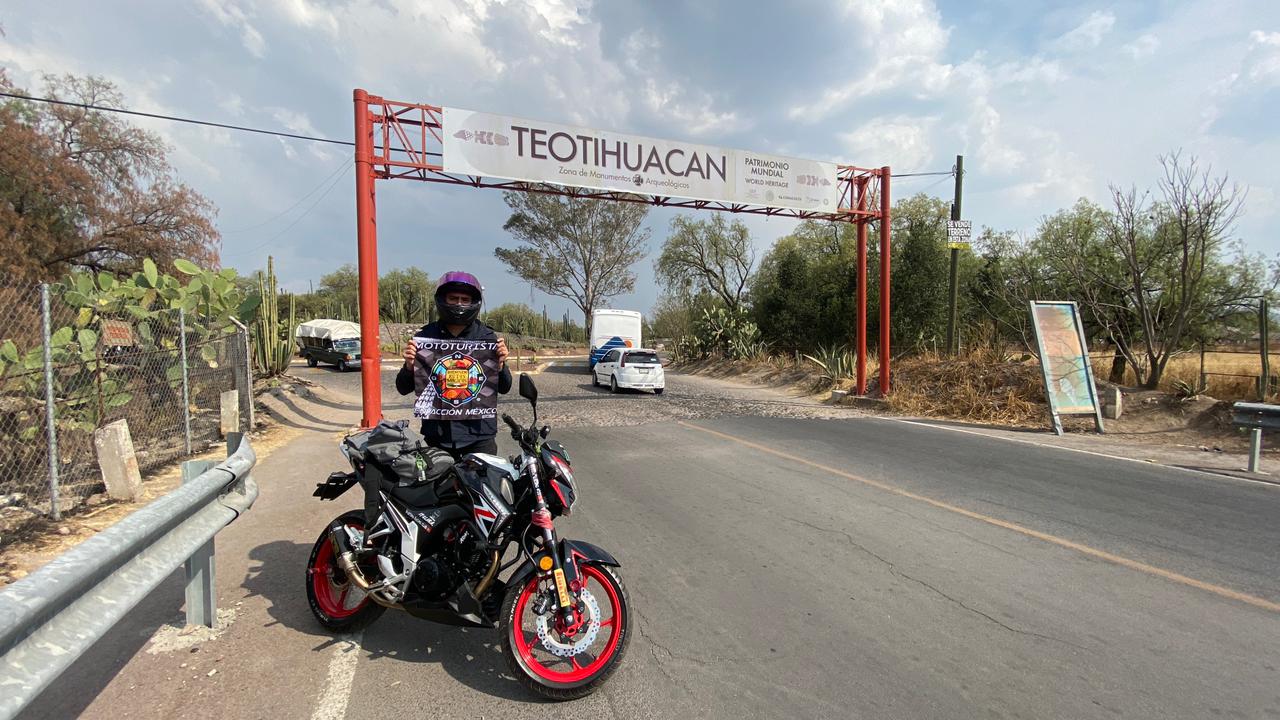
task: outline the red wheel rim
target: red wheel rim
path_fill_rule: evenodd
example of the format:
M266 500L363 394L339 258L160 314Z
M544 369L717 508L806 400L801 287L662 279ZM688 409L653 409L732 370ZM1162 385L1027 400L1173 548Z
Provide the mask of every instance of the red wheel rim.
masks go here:
M346 606L350 593L359 591L353 588L352 583L343 576L336 563L331 542L326 538L320 542L313 566L310 570L312 587L316 601L322 611L329 617L336 620L345 619L359 612L369 600L366 596L360 602L351 607ZM342 577L342 582L338 582L334 576Z
M605 572L594 566L580 566L580 572L585 588L593 581L604 590L603 596L608 599L609 609L601 608L601 633L608 631L609 637L602 650L592 661L584 665L578 660L579 656L561 658L550 653L538 643L536 633L523 627L525 611L539 583L539 577L531 578L517 599L509 631L513 637L515 648L524 666L540 678L556 684L574 684L587 680L607 665L616 652L621 634L625 629L626 617L617 591ZM539 651L544 660L535 655L535 650Z

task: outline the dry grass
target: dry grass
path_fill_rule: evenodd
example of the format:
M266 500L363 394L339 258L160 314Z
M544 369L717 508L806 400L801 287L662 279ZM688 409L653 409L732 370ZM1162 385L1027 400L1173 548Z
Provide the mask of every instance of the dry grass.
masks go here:
M1203 393L1221 400L1238 401L1257 401L1257 378L1261 372L1261 359L1258 353L1246 354L1206 351L1204 359L1205 383ZM1196 351L1175 356L1168 364L1159 389L1176 394L1179 382L1190 388L1198 388L1200 381L1200 354ZM1096 378L1106 379L1110 366L1111 356L1107 354L1090 354ZM1273 353L1271 357L1271 371L1273 378L1280 372L1280 355ZM1130 367L1122 385L1132 387L1137 385L1137 378ZM1268 400L1274 402L1280 399L1280 389L1273 380ZM1223 373L1218 376L1210 373Z
M1019 362L1009 361L989 351L980 350L958 357L943 356L933 353L897 360L893 367L893 390L888 399L893 411L909 415L943 417L995 424L1018 425L1044 420L1046 399L1039 367L1035 361Z

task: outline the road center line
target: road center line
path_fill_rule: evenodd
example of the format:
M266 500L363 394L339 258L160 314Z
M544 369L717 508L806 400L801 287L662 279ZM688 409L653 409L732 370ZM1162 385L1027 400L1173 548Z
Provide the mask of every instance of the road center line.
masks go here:
M1279 603L1200 580L1053 535L937 500L896 486L863 477L731 435L678 420L679 425L711 435L794 462L802 464L903 497L911 499L991 525L1005 529L1118 565L1270 611L1280 613Z
M311 716L311 720L344 720L346 714L361 648L362 632L358 632L354 635L339 637L335 643L331 657L324 689Z

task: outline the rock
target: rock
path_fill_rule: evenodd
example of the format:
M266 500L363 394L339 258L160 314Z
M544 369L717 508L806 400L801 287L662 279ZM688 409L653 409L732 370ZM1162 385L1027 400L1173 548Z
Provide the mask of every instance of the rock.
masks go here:
M70 528L66 526L59 526L57 529L57 533L62 536L69 536L72 532Z
M208 677L212 677L219 671L215 668L211 670L205 675Z
M109 502L110 498L104 493L96 493L85 500L87 506L92 507L100 506Z

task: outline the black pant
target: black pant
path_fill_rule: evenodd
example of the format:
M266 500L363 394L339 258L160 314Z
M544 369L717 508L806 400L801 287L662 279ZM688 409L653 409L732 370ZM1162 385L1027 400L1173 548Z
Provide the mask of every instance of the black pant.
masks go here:
M497 455L498 451L496 440L495 438L490 438L468 445L459 446L439 445L435 446L451 455L455 462L460 462L463 456L470 453L481 453Z

